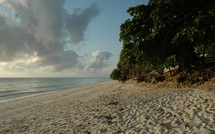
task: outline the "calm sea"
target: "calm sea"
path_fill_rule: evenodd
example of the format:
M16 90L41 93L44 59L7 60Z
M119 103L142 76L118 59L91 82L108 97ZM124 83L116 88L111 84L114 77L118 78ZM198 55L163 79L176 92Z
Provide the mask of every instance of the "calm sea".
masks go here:
M92 85L105 82L112 81L108 78L0 78L0 102L9 101L7 100L12 100L20 98L27 97L34 95L38 95L38 94L50 92L57 91L72 89L80 87Z

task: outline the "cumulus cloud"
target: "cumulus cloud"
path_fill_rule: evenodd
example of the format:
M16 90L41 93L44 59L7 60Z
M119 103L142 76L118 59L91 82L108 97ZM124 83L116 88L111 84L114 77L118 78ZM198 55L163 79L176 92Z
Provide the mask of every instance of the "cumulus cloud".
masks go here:
M32 59L32 56L38 59L30 66L39 67L43 67L50 71L61 71L73 68L77 68L84 67L80 61L82 57L74 51L70 49L66 49L68 44L68 38L70 38L69 43L79 43L84 40L84 35L88 26L92 19L99 15L100 12L97 6L97 4L93 3L88 7L78 14L77 12L70 14L64 8L65 0L7 0L5 1L0 1L7 11L0 13L0 61L8 64L13 62L13 64L20 63L20 59L28 58L28 60ZM28 66L27 64L22 64L24 69L24 65Z
M91 66L88 68L97 68L95 69L104 68L110 66L110 62L108 61L112 55L111 53L106 51L102 52L99 50L97 51L96 51L92 53Z

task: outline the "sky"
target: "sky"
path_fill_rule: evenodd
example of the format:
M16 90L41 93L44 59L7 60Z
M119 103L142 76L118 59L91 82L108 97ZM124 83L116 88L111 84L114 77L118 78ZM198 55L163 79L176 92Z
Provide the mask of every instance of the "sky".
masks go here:
M126 20L131 18L126 11L128 8L138 5L147 4L149 0L0 0L0 77L108 77L119 61L119 57L122 46L122 42L119 41L120 25Z

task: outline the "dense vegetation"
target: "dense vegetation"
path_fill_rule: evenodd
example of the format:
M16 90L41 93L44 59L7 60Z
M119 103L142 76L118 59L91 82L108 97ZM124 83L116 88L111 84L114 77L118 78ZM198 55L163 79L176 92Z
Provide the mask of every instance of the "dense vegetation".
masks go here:
M210 0L190 0L186 1L176 0L149 0L148 5L139 5L135 7L130 7L127 11L133 18L125 21L121 26L120 41L123 41L123 46L120 56L119 62L116 69L111 73L111 79L121 79L125 80L131 78L141 78L145 74L155 69L162 76L164 68L169 68L178 65L178 73L185 70L188 71L193 67L201 67L205 65L206 56L213 55L215 54L215 2Z

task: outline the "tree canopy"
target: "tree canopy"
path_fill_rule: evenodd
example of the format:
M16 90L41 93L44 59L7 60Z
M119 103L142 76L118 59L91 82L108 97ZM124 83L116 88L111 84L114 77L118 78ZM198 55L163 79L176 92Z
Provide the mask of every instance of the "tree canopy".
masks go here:
M162 75L164 67L169 67L177 65L187 69L193 66L197 66L203 63L205 53L215 55L215 2L208 0L190 0L186 1L176 0L149 0L149 3L146 5L138 5L138 6L129 8L127 11L132 17L132 19L128 19L122 25L121 23L120 41L123 42L123 47L120 56L119 62L116 68L121 71L121 78L134 77L139 77L143 74L153 70L157 70ZM201 54L204 56L199 56Z

